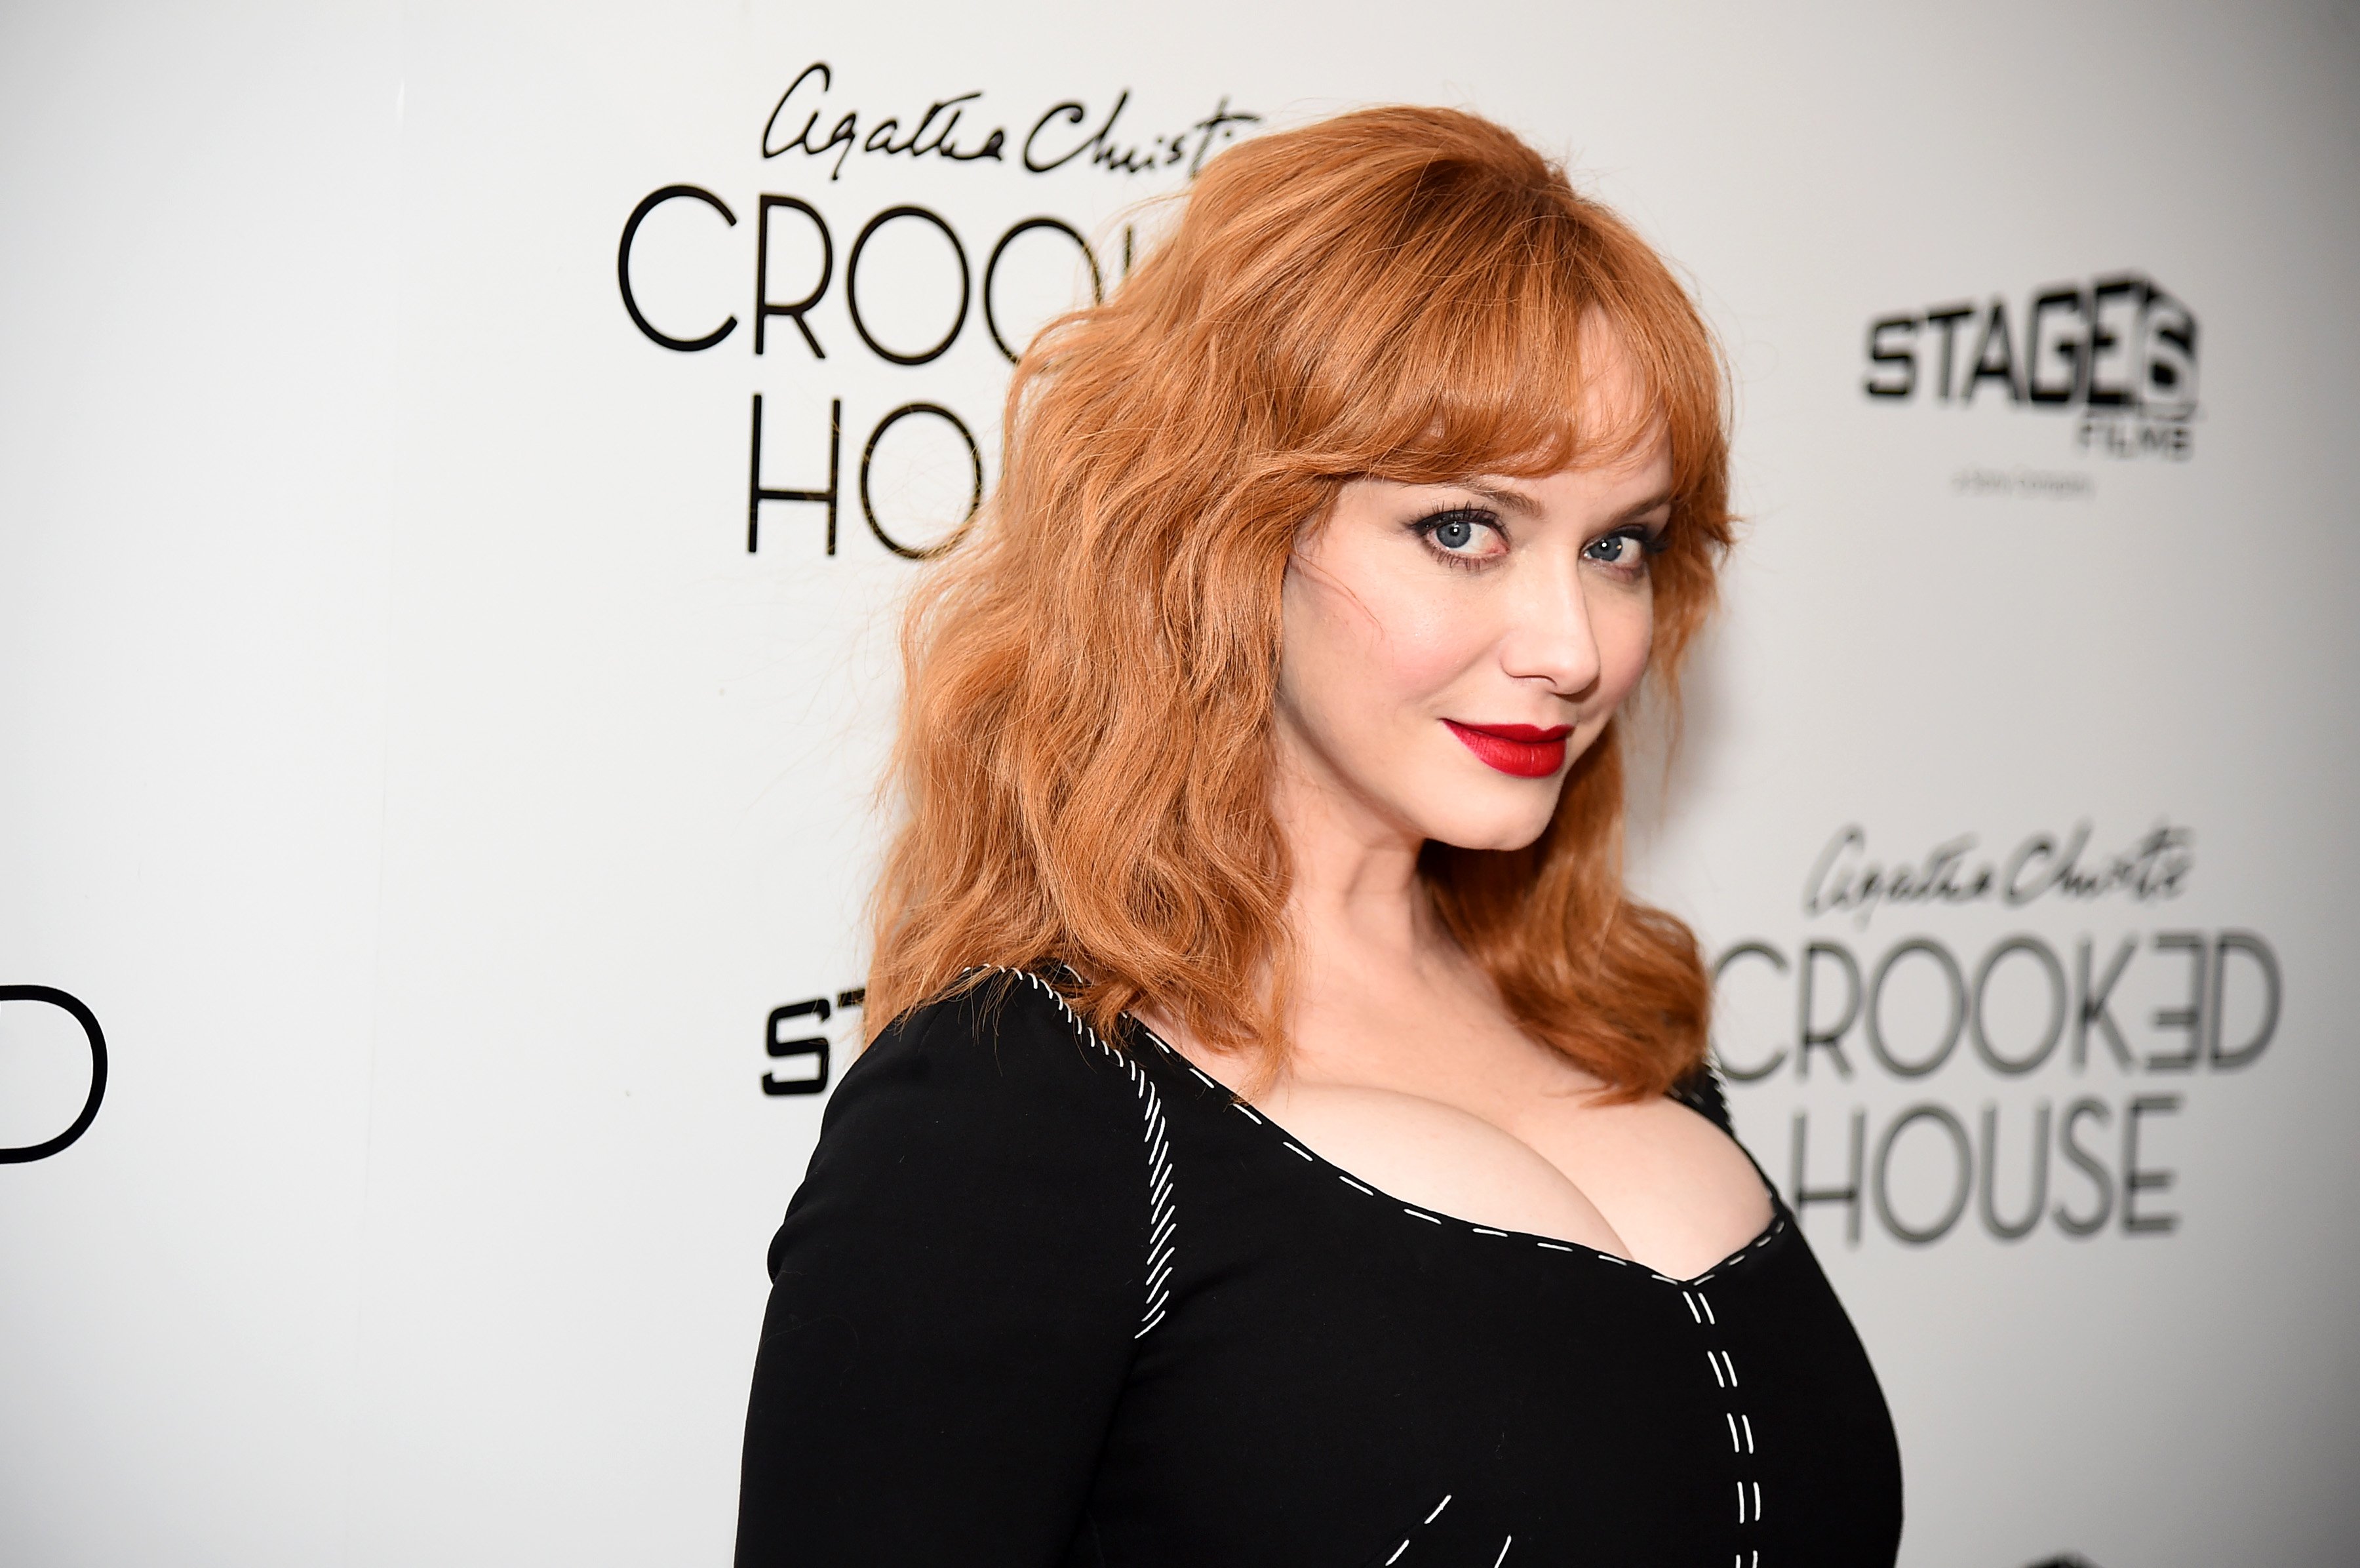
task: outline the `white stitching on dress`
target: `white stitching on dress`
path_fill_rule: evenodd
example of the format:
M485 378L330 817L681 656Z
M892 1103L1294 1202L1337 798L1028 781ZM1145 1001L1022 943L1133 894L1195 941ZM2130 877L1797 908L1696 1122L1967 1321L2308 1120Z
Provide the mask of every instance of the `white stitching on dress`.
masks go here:
M1741 1461L1754 1454L1756 1447L1749 1412L1732 1409L1724 1410L1724 1419L1733 1455ZM1763 1516L1762 1489L1758 1478L1742 1475L1735 1480L1738 1524L1759 1524ZM1726 1393L1739 1387L1733 1361L1725 1348L1709 1347L1706 1355L1719 1388ZM1699 1327L1719 1325L1709 1298L1693 1287L1682 1292L1690 1309L1692 1323ZM1748 1552L1742 1551L1734 1555L1732 1568L1747 1568ZM1752 1568L1759 1568L1758 1548L1751 1552Z
M1786 1218L1776 1214L1770 1217L1770 1226L1735 1252L1713 1264L1714 1268L1692 1279L1675 1279L1669 1275L1647 1269L1647 1277L1662 1285L1668 1285L1684 1292L1711 1283L1721 1270L1774 1242L1786 1228ZM1243 1100L1239 1100L1228 1084L1209 1075L1205 1070L1178 1053L1168 1041L1145 1025L1140 1025L1140 1032L1175 1062L1187 1068L1187 1073L1207 1088L1229 1096L1229 1109L1259 1127L1269 1127L1273 1131L1280 1131L1277 1127L1249 1109ZM1630 1258L1622 1258L1595 1247L1566 1247L1560 1242L1546 1242L1539 1237L1524 1237L1549 1252L1580 1252L1601 1263L1613 1263L1619 1269L1634 1269ZM1508 1237L1508 1230L1495 1230L1490 1225L1479 1225L1462 1218L1438 1218L1431 1214L1424 1214L1405 1205L1401 1210L1406 1214L1414 1214L1436 1225L1462 1225L1477 1235L1497 1235L1501 1237ZM1328 1168L1349 1188L1371 1197L1382 1197L1380 1192L1363 1181L1355 1181L1348 1172L1332 1165ZM1279 1140L1292 1155L1299 1155L1314 1164L1328 1164L1293 1139L1283 1136ZM1704 1305L1704 1321L1713 1323L1713 1303L1707 1301ZM1717 1067L1713 1067L1713 1081L1720 1084L1722 1080ZM1057 996L1057 1004L1065 1007L1065 999ZM1066 1016L1072 1016L1072 1008L1066 1008ZM1099 1040L1099 1050L1106 1046Z
M1446 1494L1418 1526L1414 1526L1410 1534L1405 1534L1384 1562L1384 1568L1389 1568L1400 1559L1409 1547L1415 1530L1431 1525L1448 1507L1455 1494Z
M1684 1281L1651 1269L1644 1270L1652 1279L1685 1291L1710 1283L1723 1268L1774 1242L1786 1230L1786 1218L1775 1214L1765 1232L1715 1266L1712 1270ZM1171 1060L1186 1070L1207 1088L1226 1095L1230 1107L1256 1125L1275 1127L1236 1097L1228 1087L1210 1076L1142 1024L1142 1032ZM1573 1247L1528 1236L1541 1248L1567 1253L1583 1253L1594 1260L1620 1267L1633 1267L1633 1261L1598 1248ZM1453 1218L1438 1217L1404 1205L1404 1212L1441 1225L1460 1225L1477 1235L1506 1237L1513 1234ZM1378 1191L1331 1165L1344 1183L1365 1195L1381 1196ZM1282 1135L1280 1140L1288 1150L1315 1164L1325 1163L1319 1157ZM1717 1068L1710 1068L1714 1081L1725 1086ZM1704 1305L1707 1323L1711 1322L1710 1302Z
M1176 1207L1172 1201L1174 1175L1164 1110L1155 1085L1131 1058L1106 1044L1051 985L1029 972L986 965L999 972L1017 975L1052 999L1077 1035L1125 1066L1141 1101L1151 1196L1151 1233L1144 1318L1133 1339L1142 1337L1165 1318L1175 1249ZM1718 1327L1718 1318L1700 1288L1714 1278L1718 1269L1684 1283L1650 1269L1650 1277L1680 1290L1695 1325ZM1761 1522L1763 1507L1759 1479L1737 1480L1738 1523ZM1748 1411L1724 1411L1734 1454L1753 1454L1756 1448ZM1739 1385L1733 1364L1726 1349L1708 1348L1707 1358L1718 1386L1727 1392ZM1781 1217L1745 1250L1765 1247L1786 1228ZM1733 1556L1733 1568L1760 1568L1759 1550ZM1440 1226L1442 1218L1403 1204L1403 1212ZM1366 1195L1376 1195L1374 1190L1338 1171L1341 1181ZM1189 1062L1188 1070L1210 1090L1224 1087ZM1539 1247L1568 1253L1584 1250L1535 1237ZM1501 1568L1513 1544L1513 1535L1504 1539L1491 1568ZM1233 1098L1231 1106L1260 1127L1264 1119ZM1404 1554L1411 1541L1405 1536L1385 1561L1389 1566ZM1599 1249L1588 1249L1593 1257L1620 1266L1628 1260ZM1316 1164L1317 1158L1290 1140L1281 1139L1289 1150ZM1423 1522L1429 1526L1450 1503L1448 1493ZM1476 1234L1504 1237L1508 1233L1490 1227L1469 1225Z
M1142 1338L1164 1318L1169 1298L1169 1281L1175 1256L1176 1205L1174 1202L1175 1177L1164 1109L1155 1084L1130 1056L1107 1044L1053 986L1035 974L1001 965L978 965L965 971L963 976L984 970L1014 975L1042 992L1056 1006L1076 1035L1120 1064L1129 1075L1141 1106L1150 1205L1150 1232L1142 1321L1133 1338Z

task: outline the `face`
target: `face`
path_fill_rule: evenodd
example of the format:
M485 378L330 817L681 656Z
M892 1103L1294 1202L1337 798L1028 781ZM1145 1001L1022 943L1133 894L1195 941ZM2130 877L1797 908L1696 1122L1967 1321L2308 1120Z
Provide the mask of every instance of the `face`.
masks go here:
M1345 485L1326 525L1307 534L1289 565L1284 586L1276 730L1284 766L1378 833L1486 851L1521 848L1535 841L1551 818L1571 763L1593 742L1639 680L1648 658L1654 622L1648 561L1669 519L1670 452L1661 434L1621 460L1526 480L1477 475L1460 484L1428 486L1366 479ZM1601 375L1599 397L1617 390Z

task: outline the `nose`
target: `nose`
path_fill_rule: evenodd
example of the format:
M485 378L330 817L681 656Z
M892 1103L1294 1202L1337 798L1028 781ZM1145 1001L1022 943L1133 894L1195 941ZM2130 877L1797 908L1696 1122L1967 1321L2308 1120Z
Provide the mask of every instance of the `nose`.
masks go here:
M1601 659L1579 563L1568 563L1558 570L1531 573L1521 585L1500 650L1501 666L1513 679L1546 681L1557 696L1579 701L1597 684L1601 672Z

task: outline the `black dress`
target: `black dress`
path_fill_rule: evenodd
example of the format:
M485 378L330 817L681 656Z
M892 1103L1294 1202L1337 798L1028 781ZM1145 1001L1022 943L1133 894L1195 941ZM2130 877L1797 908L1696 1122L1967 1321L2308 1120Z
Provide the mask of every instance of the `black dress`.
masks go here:
M1319 1158L1135 1024L1119 1049L1088 1030L1041 978L1012 973L899 1018L846 1073L828 1105L814 1158L770 1252L773 1282L748 1414L737 1558L741 1568L792 1564L1118 1565L1121 1568L1534 1568L1542 1564L1694 1564L1705 1568L1834 1568L1894 1562L1902 1516L1898 1454L1882 1393L1852 1327L1782 1202L1761 1236L1695 1279L1676 1280L1590 1247L1471 1224L1395 1200ZM1727 1128L1717 1088L1699 1079L1681 1097Z

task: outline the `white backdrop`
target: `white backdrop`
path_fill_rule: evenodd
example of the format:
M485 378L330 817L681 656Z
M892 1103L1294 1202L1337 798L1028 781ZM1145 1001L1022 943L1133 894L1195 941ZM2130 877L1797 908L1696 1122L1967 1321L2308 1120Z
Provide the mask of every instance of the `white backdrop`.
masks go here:
M1368 101L1463 103L1560 152L1691 275L1736 366L1743 548L1676 770L1640 800L1639 871L1729 962L1720 1040L1743 1132L1805 1219L1880 1368L1902 1435L1912 1565L2014 1568L2073 1552L2103 1567L2349 1561L2348 1486L2360 1455L2353 1017L2360 561L2352 496L2360 28L2348 5L1887 7L1197 5L1183 13L1062 7L501 4L8 7L0 38L0 985L59 986L93 1009L112 1069L95 1122L50 1158L0 1165L0 1560L36 1564L725 1563L764 1245L810 1151L822 1098L762 1090L815 1064L762 1041L853 1037L871 782L891 710L885 631L914 545L959 516L971 481L954 425L923 411L870 436L903 405L947 409L990 459L1008 341L1088 281L1072 240L1046 226L994 247L1035 216L1087 234L1112 286L1129 204L1182 188L1199 147ZM0 1000L0 1146L40 1144L84 1103L91 1053L63 1011ZM766 488L825 489L832 405L843 409L833 554L822 504L770 500L748 552L751 408L761 396ZM642 223L630 277L650 329L711 348L661 347L624 308L617 247L642 199L682 185ZM755 324L767 194L770 301L814 304Z

